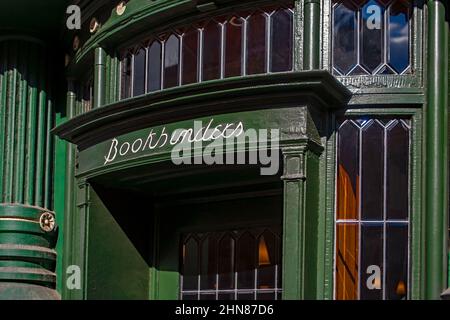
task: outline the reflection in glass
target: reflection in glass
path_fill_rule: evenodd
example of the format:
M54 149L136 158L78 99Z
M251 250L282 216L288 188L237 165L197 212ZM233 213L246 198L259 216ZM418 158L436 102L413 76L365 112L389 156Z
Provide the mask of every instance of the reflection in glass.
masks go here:
M179 54L180 50L179 45L179 38L175 35L171 35L167 40L165 44L164 63L164 88L168 88L173 87L179 85Z
M359 283L358 274L359 269L358 264L358 257L359 239L358 224L352 224L341 224L337 225L336 250L336 300L354 300L358 298L358 287Z
M210 21L205 27L203 31L203 81L210 80L219 79L221 71L221 25L214 21Z
M332 42L333 72L339 75L390 74L403 74L410 65L410 14L412 2L407 0L395 0L391 1L383 0L333 0L333 37Z
M218 259L217 252L218 254L217 242L214 236L211 235L205 238L202 242L201 262L201 266L200 279L201 289L216 289L217 286L216 279L218 263Z
M166 32L150 38L150 44L147 48L147 65L142 69L142 57L133 48L129 49L128 58L122 60L121 98L130 97L134 88L134 96L167 88L223 78L266 73L292 71L293 67L293 1L287 4L266 6L254 11L244 10L218 16L199 21L187 26L179 26ZM134 61L139 64L136 69L140 72L132 72ZM142 86L142 79L146 79L146 83ZM131 81L134 80L135 89Z
M198 267L198 243L195 238L191 237L186 242L183 247L183 290L196 290L198 287L198 276L199 272Z
M397 121L393 126L390 126L387 132L387 150L386 177L387 181L386 186L387 191L386 198L386 203L387 219L408 219L408 209L409 198L408 194L409 176L409 130L401 121Z
M379 300L383 299L383 293L382 289L383 285L383 223L375 225L371 224L362 224L361 229L361 280L360 299L367 300ZM380 273L376 274L379 269Z
M384 171L384 155L383 148L379 148L383 145L384 137L384 129L382 125L376 121L370 121L362 130L362 151L361 155L362 159L361 196L361 211L362 215L361 219L366 220L378 220L383 219L383 191L384 183L383 179Z
M361 64L372 74L383 61L384 46L384 39L383 35L385 29L384 22L384 8L378 1L370 0L362 7L361 32Z
M247 74L258 74L266 72L266 17L264 13L256 13L248 19L247 26Z
M244 22L241 18L233 17L225 24L225 77L240 76L242 73L242 60L243 42Z
M146 50L142 47L138 52L138 53L134 55L134 66L133 71L134 69L133 86L133 96L136 96L144 94L146 85L145 81L146 81L145 77L146 61Z
M336 299L398 299L407 297L408 278L407 273L409 258L408 254L409 206L409 187L410 120L385 117L375 118L367 116L363 117L344 119L338 131L338 166L336 228ZM355 174L356 186L361 183L361 206L353 195L352 178ZM341 212L353 212L353 215L346 215ZM356 175L361 171L361 176Z
M159 41L155 41L149 46L148 53L148 79L147 88L148 92L156 91L161 89L161 44Z
M256 247L257 248L255 239L249 232L245 232L239 239L237 243L236 261L237 273L238 271L237 288L240 289L248 289L253 288L255 284L256 252L257 252Z
M391 7L389 19L389 43L390 47L389 54L389 63L398 73L402 73L409 65L409 18L408 7L404 5L403 1L396 1Z
M387 230L386 259L386 299L395 300L405 299L407 295L408 271L408 227L404 225L388 225Z
M276 226L270 228L263 228L218 232L188 234L183 237L181 264L181 297L193 298L198 299L224 299L233 300L248 297L255 300L255 296L276 299L282 290L279 273L281 269L281 251L280 228Z
M220 240L219 249L219 253L218 257L219 261L218 269L219 277L219 289L234 289L234 260L235 244L234 240L231 236L227 234Z
M131 64L132 56L131 54L127 54L122 61L121 66L121 99L123 99L131 97L131 76L132 78L131 71Z
M283 10L279 10L271 16L271 55L271 72L279 72L292 70L293 32L293 23L292 12L287 9Z
M182 54L182 84L187 84L194 83L198 81L198 77L197 73L198 65L197 56L198 58L199 32L195 29L191 29L183 35Z
M333 19L334 23L333 30L333 65L341 74L346 75L357 63L357 47L356 49L357 21L356 10L353 5L353 4L345 2L336 6L333 12Z
M276 267L279 263L277 255L276 240L274 234L267 230L258 238L258 258L257 287L260 289L267 289L275 287L275 279L274 275L276 271Z
M359 191L359 129L352 121L347 121L339 130L338 153L338 172L337 195L337 219L358 219Z

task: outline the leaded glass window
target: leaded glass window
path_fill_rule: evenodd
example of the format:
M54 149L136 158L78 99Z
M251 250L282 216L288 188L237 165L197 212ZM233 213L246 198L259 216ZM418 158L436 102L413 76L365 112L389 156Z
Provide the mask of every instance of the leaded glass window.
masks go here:
M410 200L409 193L410 141L411 137L410 120L399 118L346 118L340 124L338 132L337 165L336 243L335 264L335 298L340 300L357 299L407 299L409 290L409 206Z
M235 12L225 15L214 17L185 26L171 29L163 33L154 35L149 39L138 46L124 51L121 60L121 95L122 99L141 95L163 89L205 81L223 79L231 77L278 72L293 71L293 4L287 4Z
M411 22L412 2L408 0L333 0L332 5L332 60L333 74L341 76L387 74L403 74L411 72Z
M281 299L281 250L280 228L275 226L268 228L261 228L203 233L189 233L182 236L181 245L181 274L180 278L181 296L182 300L272 300Z

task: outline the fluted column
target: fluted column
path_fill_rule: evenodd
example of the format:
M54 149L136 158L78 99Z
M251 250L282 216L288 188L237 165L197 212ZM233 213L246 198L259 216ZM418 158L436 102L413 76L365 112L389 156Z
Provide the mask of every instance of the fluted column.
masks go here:
M56 253L54 249L56 240L56 217L52 211L53 167L53 138L50 133L54 120L52 93L49 86L49 65L45 48L40 42L26 38L0 39L0 209L0 299L13 299L58 298L54 290L56 279L55 273Z

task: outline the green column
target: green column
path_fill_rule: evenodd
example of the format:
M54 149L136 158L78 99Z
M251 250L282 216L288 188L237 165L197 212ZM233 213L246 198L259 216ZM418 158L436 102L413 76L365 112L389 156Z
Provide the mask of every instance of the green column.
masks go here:
M448 70L448 24L445 17L445 7L442 1L429 0L427 4L428 8L428 78L427 105L425 110L426 126L425 183L425 209L426 223L425 256L426 261L425 268L425 298L430 299L439 299L440 295L446 286L447 242L447 227L446 223L447 209L447 185L448 181L447 170L447 147L448 143L447 134L447 102L448 73L444 70Z
M98 46L95 51L95 59L94 82L94 102L93 107L96 108L103 106L105 103L106 78L106 54L104 49Z
M37 40L21 38L9 38L0 40L0 114L0 266L0 299L58 299L58 295L54 289L56 280L55 270L56 258L55 246L57 237L55 215L52 202L53 184L53 148L54 142L49 132L54 122L52 93L49 86L49 65L45 45Z
M311 150L312 142L298 142L293 145L283 147L282 151L284 158L284 173L282 177L284 184L284 210L283 233L283 299L289 300L300 299L317 299L318 255L317 249L318 229L319 159L316 153ZM319 149L319 145L314 148Z
M321 19L320 14L320 0L304 0L304 42L303 44L304 48L303 69L306 70L319 69L320 65L320 23Z

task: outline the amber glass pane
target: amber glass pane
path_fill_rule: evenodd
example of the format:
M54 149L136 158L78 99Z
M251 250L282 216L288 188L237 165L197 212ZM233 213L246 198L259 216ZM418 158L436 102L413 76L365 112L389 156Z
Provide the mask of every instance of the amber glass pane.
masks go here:
M382 292L383 284L382 286L383 278L383 226L382 223L378 225L361 225L361 276L360 299L365 300L381 300L383 297ZM373 267L378 267L378 270ZM373 269L369 268L372 266Z
M191 29L183 35L182 54L183 59L182 70L182 84L187 84L194 83L198 81L198 55L199 37L199 33L197 29Z
M271 72L279 72L292 70L293 50L293 15L291 11L287 9L281 9L271 16L271 51L270 49Z
M358 298L358 246L359 241L358 228L358 224L338 224L337 227L336 262L336 300L353 300Z
M247 24L247 74L257 74L266 72L266 16L262 13L256 12L248 19Z
M409 16L408 1L395 1L391 7L389 19L389 43L390 47L389 54L389 63L398 73L402 73L410 64L409 51Z
M236 264L238 273L237 286L238 289L250 289L255 287L255 275L256 261L257 245L256 240L249 232L245 232L239 239L237 243Z
M353 4L349 2L345 2L334 6L333 14L333 65L340 73L344 75L348 74L353 67L357 64L357 11Z
M219 252L218 259L219 263L218 267L219 279L219 289L234 289L234 270L235 248L235 244L234 240L231 236L227 234L220 240L219 245Z
M218 270L218 254L217 241L213 235L209 235L207 238L202 241L201 263L201 267L200 280L202 290L213 290L217 288L216 277Z
M405 225L403 226L387 225L386 264L386 299L393 300L405 299L407 295L408 271L408 227Z
M148 47L148 79L147 88L148 92L156 91L161 89L161 44L159 41L155 41Z
M362 159L361 198L361 219L366 220L378 220L383 219L383 195L384 155L383 151L384 139L384 129L377 121L371 121L362 129L362 151L361 155Z
M146 50L142 48L134 55L134 64L133 87L133 96L136 96L144 94L146 85L145 82L146 58Z
M339 130L338 155L338 171L337 194L337 219L358 219L359 193L359 129L352 121L346 121Z
M241 18L233 17L225 24L225 77L239 76L242 74L243 42L244 21Z
M214 21L210 21L205 27L203 33L203 80L211 80L220 78L221 66L221 25Z
M275 266L279 264L277 250L277 243L275 235L271 231L266 230L258 239L258 270L257 289L270 289L275 287L275 280L276 268Z
M377 67L383 62L384 45L383 34L385 29L384 20L384 8L378 1L370 0L362 7L361 32L361 64L371 73L373 73Z
M175 35L171 35L168 39L165 44L164 72L164 88L168 88L173 87L179 85L179 38Z
M196 239L192 237L190 237L187 242L183 245L183 290L198 290L198 286L199 264L198 266L199 256L198 243Z
M387 130L387 144L386 153L387 151L386 176L387 181L386 188L386 210L388 219L407 219L409 209L408 205L409 199L409 190L408 186L409 182L409 129L404 126L401 122L397 122L394 126L389 127Z
M122 99L129 98L131 95L131 59L132 61L131 55L127 55L122 61L121 66L121 97Z

